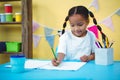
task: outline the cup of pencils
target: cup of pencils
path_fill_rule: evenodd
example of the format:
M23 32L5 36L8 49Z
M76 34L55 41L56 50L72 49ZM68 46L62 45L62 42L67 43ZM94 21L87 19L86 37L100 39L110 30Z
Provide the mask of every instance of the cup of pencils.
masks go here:
M95 50L95 64L102 65L108 65L113 64L113 48L110 47L114 44L113 43L112 41L109 45L106 41L106 44L102 45L101 45L99 41L96 41L95 43L97 47Z
M108 65L113 64L113 48L98 48L96 49L95 50L95 63L99 65Z

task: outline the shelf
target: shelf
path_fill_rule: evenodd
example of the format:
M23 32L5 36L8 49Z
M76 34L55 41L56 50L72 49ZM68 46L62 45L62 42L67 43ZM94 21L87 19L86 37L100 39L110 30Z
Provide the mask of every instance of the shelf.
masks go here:
M23 52L21 52L0 52L0 54L19 54Z
M22 1L20 0L0 0L0 2L3 2L10 1L8 2L13 1Z
M9 24L21 24L21 22L0 22L0 24L4 25Z
M8 2L6 3L11 2L12 4L12 1L15 2L16 1L20 1L21 2L21 6L22 18L22 22L0 22L0 26L4 26L4 25L8 27L8 25L11 26L12 25L13 27L14 23L16 27L17 24L21 26L22 36L21 34L22 38L22 47L21 51L24 55L25 53L26 58L32 58L33 56L32 51L33 53L32 48L32 41L33 43L32 36L32 0L5 0L0 0L0 4L2 2ZM4 53L0 53L1 54L14 54L18 52L2 52Z

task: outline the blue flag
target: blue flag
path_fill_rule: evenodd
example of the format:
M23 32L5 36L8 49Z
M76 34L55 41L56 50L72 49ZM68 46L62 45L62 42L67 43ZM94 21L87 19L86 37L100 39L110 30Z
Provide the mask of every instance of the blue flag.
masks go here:
M50 35L51 35L51 34L53 30L53 29L46 27L44 27L45 36Z
M53 48L54 44L54 36L56 35L49 35L51 36L46 36L46 40L47 40L51 48Z

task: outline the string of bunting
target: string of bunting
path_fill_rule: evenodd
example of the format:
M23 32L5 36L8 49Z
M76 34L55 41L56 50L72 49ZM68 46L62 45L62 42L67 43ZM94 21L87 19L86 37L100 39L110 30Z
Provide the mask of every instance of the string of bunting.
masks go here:
M43 35L33 34L33 39L34 47L36 48L38 45L41 39L42 38L46 38L46 42L47 40L48 42L51 46L52 47L53 47L52 44L54 45L54 42L53 44L55 36L58 36L60 34L56 34L52 35L54 34L49 35L45 35L47 36Z
M112 18L111 18L114 14L118 14L116 15L120 16L120 8L118 9L109 16L103 19L102 21L98 22L98 24L102 24L106 25L106 27L110 28L113 32L114 30L114 26L113 25ZM55 31L59 31L60 29L48 27L48 26L41 24L37 23L39 22L33 21L33 32L34 32L40 27L42 27L50 30L47 31L51 30Z
M107 27L113 31L114 31L114 26L112 21L112 17L115 13L116 14L120 16L120 8L116 10L115 10L112 14L107 17L100 22L99 23L99 24L103 24L107 26L105 27Z
M54 36L53 38L52 36L53 39L49 39L47 38L51 38L51 36L61 35L61 30L56 28L52 28L42 24L37 23L39 22L33 21L33 34L39 27L43 27L44 29L45 35L38 35L34 34L33 37L33 42L35 47L37 47L39 42L41 38L41 37L45 37L48 42L51 46L52 47L51 43L53 43L53 44L55 43L48 41L50 40L54 40ZM115 13L116 14L120 16L120 8L116 10L112 13L112 14L102 20L103 21L98 22L98 24L103 24L111 30L114 31L114 26L112 20L111 16L112 17ZM97 27L97 25L93 25L93 26L88 27L88 30L92 31L95 35L97 39L98 37L98 29L102 35L102 41L105 43L106 40L108 40L107 36L103 33L101 27ZM99 9L98 0L93 0L89 6L89 8L93 6L93 8L94 6L97 11ZM53 31L57 31L57 34L53 35L52 33Z

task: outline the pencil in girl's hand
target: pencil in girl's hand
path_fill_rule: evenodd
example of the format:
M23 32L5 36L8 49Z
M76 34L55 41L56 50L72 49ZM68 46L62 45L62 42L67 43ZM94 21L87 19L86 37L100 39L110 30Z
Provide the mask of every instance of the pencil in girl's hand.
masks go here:
M51 48L54 58L57 60L57 57L56 56L53 48Z

